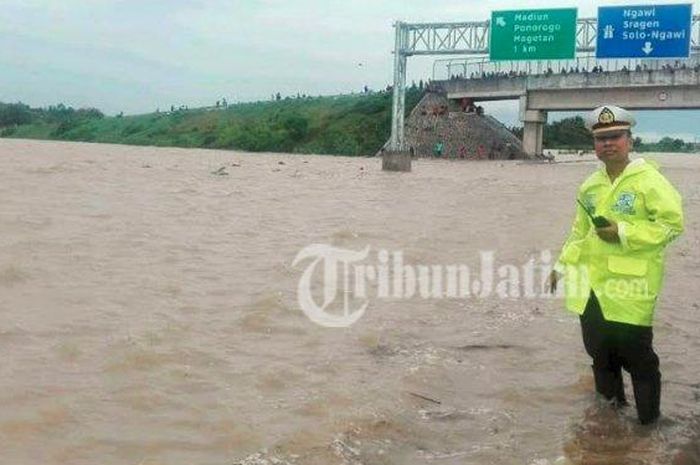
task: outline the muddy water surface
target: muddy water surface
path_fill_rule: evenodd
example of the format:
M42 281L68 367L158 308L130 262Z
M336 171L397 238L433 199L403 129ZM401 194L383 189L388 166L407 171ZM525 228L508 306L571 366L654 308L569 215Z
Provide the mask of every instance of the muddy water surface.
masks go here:
M699 464L700 331L700 234L700 156L655 156L685 198L687 232L670 248L666 286L660 302L655 335L664 377L661 424L647 431L635 426L633 408L617 414L596 403L577 319L564 311L561 299L529 298L395 299L372 296L365 315L350 328L323 328L311 322L299 308L296 289L307 262L292 267L296 253L314 242L359 251L370 245L368 262L377 263L377 250L403 251L405 263L479 266L479 251L494 251L496 263L521 265L544 250L556 252L569 228L576 186L596 166L592 160L540 165L511 162L456 163L419 160L411 174L386 174L376 159L206 151L12 140L0 140L0 447L2 464L455 464Z

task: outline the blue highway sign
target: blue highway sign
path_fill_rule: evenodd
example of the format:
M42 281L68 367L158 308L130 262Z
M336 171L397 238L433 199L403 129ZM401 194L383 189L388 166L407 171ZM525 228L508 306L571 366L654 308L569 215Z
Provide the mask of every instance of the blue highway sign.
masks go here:
M674 4L672 5L649 5L614 7L600 7L598 11L598 23L596 53L596 58L688 58L690 51L690 44L692 12L692 4Z

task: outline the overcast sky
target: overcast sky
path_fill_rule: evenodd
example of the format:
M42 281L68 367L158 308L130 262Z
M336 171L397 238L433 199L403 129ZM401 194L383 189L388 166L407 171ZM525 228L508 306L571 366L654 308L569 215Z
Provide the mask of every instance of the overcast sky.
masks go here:
M688 3L681 0L657 0L653 2L517 0L433 0L429 1L395 0L375 1L363 0L39 0L0 0L0 102L21 101L37 107L61 102L75 107L92 106L111 114L123 111L128 114L149 112L183 104L192 107L208 105L225 96L229 102L268 99L272 93L324 95L360 91L365 84L376 90L392 82L393 21L419 22L489 20L491 10L557 7L578 7L578 17L595 17L598 6L610 5ZM699 111L640 112L639 134L652 138L667 134L700 137ZM409 80L431 78L433 58L409 58L408 70ZM516 102L492 104L486 109L508 124L517 124ZM695 1L694 13L700 12L700 2Z

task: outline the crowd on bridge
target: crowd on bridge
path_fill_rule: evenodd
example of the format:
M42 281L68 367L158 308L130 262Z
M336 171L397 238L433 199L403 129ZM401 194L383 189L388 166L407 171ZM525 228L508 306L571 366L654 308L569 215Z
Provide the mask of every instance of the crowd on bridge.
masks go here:
M523 77L530 75L527 71L523 70L516 71L512 70L509 71L491 71L471 72L468 78L463 74L454 74L450 76L450 80L463 80L468 79L473 80L477 79L486 80L491 80L495 79ZM600 65L595 65L590 71L585 67L561 67L557 74L563 75L583 73L584 74L600 74L612 72L628 72L632 71L626 66L615 70L606 70ZM691 67L677 59L674 64L664 64L659 68L651 68L646 64L637 64L634 69L635 72L651 71L656 69L664 71L674 72L676 70L692 69L697 72L700 71L700 62ZM534 75L540 75L549 76L555 74L555 71L549 66L543 73Z

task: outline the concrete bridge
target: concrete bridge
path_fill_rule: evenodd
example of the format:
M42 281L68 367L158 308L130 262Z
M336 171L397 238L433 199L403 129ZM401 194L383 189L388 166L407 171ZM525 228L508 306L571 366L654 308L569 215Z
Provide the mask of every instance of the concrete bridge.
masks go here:
M520 99L520 118L524 125L524 149L529 155L536 156L542 153L542 134L548 111L587 110L604 103L610 103L634 109L700 109L700 72L692 59L682 59L678 68L656 60L638 60L646 69L639 69L630 63L623 69L611 71L609 66L618 60L602 60L604 72L542 73L543 63L524 62L527 68L510 76L499 77L499 73L487 79L451 79L435 82L443 87L451 99L470 98L476 101ZM399 22L395 24L394 73L391 140L389 146L392 152L405 151L404 136L406 66L408 57L419 55L468 55L481 57L480 67L500 67L499 63L486 63L490 47L490 21L473 21L458 23L422 23L410 24ZM576 28L576 54L594 53L597 34L597 18L578 18ZM700 16L692 16L690 31L690 52L700 52ZM577 56L574 61L599 64L602 62L590 56ZM553 60L555 71L560 65L570 69L569 61ZM462 77L472 76L464 64ZM580 70L592 67L575 65Z
M500 100L520 100L519 116L524 125L523 146L526 153L535 156L542 154L542 137L548 111L584 111L608 103L612 103L626 108L643 110L658 109L700 109L700 66L674 68L670 65L666 68L643 70L620 70L616 71L514 76L500 76L484 78L433 81L433 85L441 87L450 99L470 98L473 102Z

